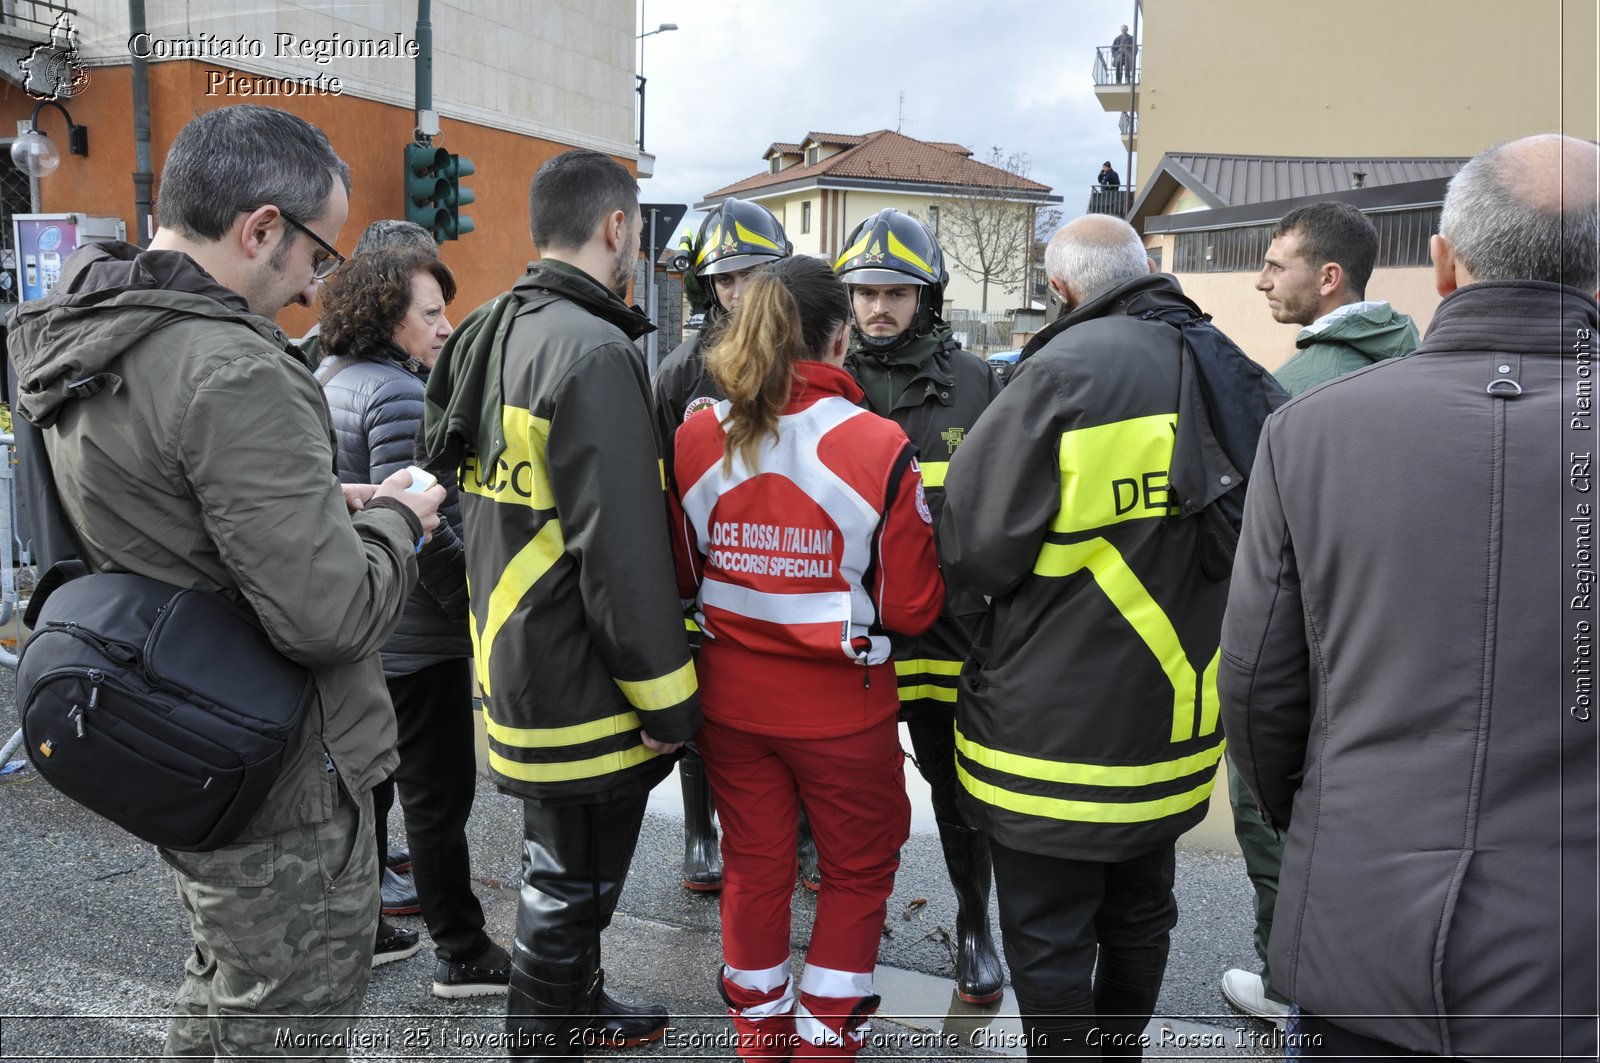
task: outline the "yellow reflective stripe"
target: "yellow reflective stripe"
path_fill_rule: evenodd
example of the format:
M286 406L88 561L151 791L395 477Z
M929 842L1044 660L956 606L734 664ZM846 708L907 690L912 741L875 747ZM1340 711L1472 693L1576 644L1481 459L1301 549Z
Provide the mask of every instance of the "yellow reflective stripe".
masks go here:
M1113 546L1101 537L1079 543L1067 544L1045 543L1033 568L1037 575L1062 578L1088 568L1099 587L1156 658L1173 688L1173 715L1171 741L1177 743L1194 737L1195 696L1197 680L1172 623Z
M662 490L665 492L667 485L664 459L658 459L658 472Z
M957 762L957 776L962 785L974 798L996 807L1024 814L1065 821L1105 823L1135 823L1156 821L1178 814L1203 803L1209 798L1213 785L1213 779L1183 793L1153 800L1134 802L1096 802L1020 794L974 778Z
M963 661L955 660L921 659L907 659L894 661L897 675L909 675L923 673L938 675L959 675L963 665Z
M940 488L944 487L949 462L933 462L919 461L921 471L922 481L925 487L933 487Z
M863 252L867 247L872 235L870 228L856 243L843 252L834 265L835 272L848 260Z
M910 262L916 265L929 275L936 273L929 264L898 239L891 228L887 233L887 244L889 252L902 260Z
M687 661L679 668L659 678L637 681L614 680L630 703L639 711L656 711L673 707L683 702L697 691L697 682L693 661Z
M496 638L512 612L538 580L551 568L564 552L564 538L557 520L549 519L534 537L515 555L502 573L489 597L483 629L474 640L474 652L478 665L479 683L485 696L490 694L490 659Z
M581 724L542 728L518 728L499 723L492 718L489 707L486 703L483 710L487 736L505 745L533 749L577 745L639 730L641 725L637 714L631 711L617 714Z
M737 237L741 241L770 249L781 254L783 250L776 243L762 235L742 225L735 219L734 224Z
M1178 508L1168 480L1174 442L1177 414L1171 413L1136 418L1062 433L1059 446L1062 502L1050 526L1052 531L1068 533L1087 531L1130 520L1165 517Z
M528 410L511 406L502 406L502 428L506 446L493 469L486 471L479 467L477 453L469 453L463 462L459 488L465 493L498 502L545 510L556 508L549 477L546 454L550 423L548 419L533 416Z
M1109 765L1069 762L1004 752L983 746L966 737L957 725L955 732L956 749L970 760L987 768L1020 777L1053 783L1108 787L1137 787L1172 781L1212 767L1219 761L1226 744L1220 737L1216 744L1204 750L1173 760L1141 765Z
M1201 678L1201 708L1199 734L1203 736L1213 734L1217 728L1220 706L1220 701L1217 685L1217 680L1220 663L1220 647L1206 667Z
M704 263L706 256L720 244L721 230L721 223L717 222L701 243L695 264L697 268Z
M904 702L925 699L951 703L957 702L958 692L955 688L924 683L919 685L898 687L898 696L900 701Z
M659 754L640 744L623 750L581 760L562 762L528 763L512 760L490 749L488 759L491 768L505 777L525 782L548 783L587 779L621 772L650 760Z
M686 617L684 621L686 631L691 632L698 632L701 630L698 624L692 619Z

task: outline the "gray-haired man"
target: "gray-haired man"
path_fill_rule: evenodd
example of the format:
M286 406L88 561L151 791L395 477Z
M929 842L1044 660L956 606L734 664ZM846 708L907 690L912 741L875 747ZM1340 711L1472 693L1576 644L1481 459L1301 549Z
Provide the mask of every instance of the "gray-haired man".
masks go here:
M1219 687L1231 755L1271 825L1288 829L1270 948L1274 983L1299 1008L1288 1023L1303 1054L1349 1057L1594 1058L1596 1051L1596 793L1600 745L1592 710L1594 417L1590 387L1597 314L1600 153L1591 142L1551 135L1522 139L1476 156L1452 180L1431 250L1441 303L1417 352L1337 379L1287 405L1268 421L1260 442L1224 626Z

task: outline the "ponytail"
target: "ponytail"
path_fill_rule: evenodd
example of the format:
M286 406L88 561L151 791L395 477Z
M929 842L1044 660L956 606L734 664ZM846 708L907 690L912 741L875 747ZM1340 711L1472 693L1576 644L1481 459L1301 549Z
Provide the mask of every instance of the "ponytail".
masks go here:
M790 400L798 360L818 357L838 326L849 318L850 304L845 288L822 262L808 256L792 256L760 269L750 280L724 330L706 356L707 371L729 400L731 411L722 424L726 436L723 469L729 472L736 453L751 470L757 470L760 448L768 436L777 438L779 418Z

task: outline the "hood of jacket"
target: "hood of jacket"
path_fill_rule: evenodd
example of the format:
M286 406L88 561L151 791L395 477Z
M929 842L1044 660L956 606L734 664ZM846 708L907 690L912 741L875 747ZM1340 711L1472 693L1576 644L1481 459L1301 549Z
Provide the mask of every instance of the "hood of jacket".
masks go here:
M1418 338L1412 319L1407 315L1398 313L1386 302L1365 303L1360 309L1339 316L1320 329L1305 328L1296 337L1296 348L1303 349L1316 343L1337 343L1353 349L1373 362L1407 355L1417 346Z
M1139 276L1104 288L1043 329L1027 342L1018 359L1019 363L1027 359L1061 333L1082 322L1115 314L1137 316L1149 310L1185 307L1200 315L1199 307L1184 295L1176 279L1170 275L1158 273Z
M505 448L501 414L503 399L501 368L505 343L515 318L559 300L569 301L620 329L632 341L656 329L642 311L628 305L584 271L555 259L542 259L533 263L511 291L472 312L449 337L427 380L422 444L429 469L457 469L468 447L476 451L482 461L491 466Z
M8 348L18 379L17 405L22 415L43 428L54 423L64 404L122 384L120 376L110 370L120 356L155 331L183 317L204 317L244 324L286 351L295 351L283 330L267 319L249 313L245 298L220 284L188 255L178 251L144 250L125 242L89 244L69 257L57 286L44 299L21 306L11 315Z

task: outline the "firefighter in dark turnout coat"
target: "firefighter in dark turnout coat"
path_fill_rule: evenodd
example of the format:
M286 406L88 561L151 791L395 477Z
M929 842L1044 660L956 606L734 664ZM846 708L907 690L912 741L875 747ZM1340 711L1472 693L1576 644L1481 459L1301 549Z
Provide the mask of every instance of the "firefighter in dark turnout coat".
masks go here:
M425 441L435 464L459 464L471 600L470 624L489 740L489 763L500 788L524 801L525 840L507 1019L513 1058L579 1059L584 1043L626 1046L661 1037L668 1022L664 1008L629 1008L605 994L598 944L624 885L650 789L667 774L674 754L701 722L696 681L675 588L658 451L643 368L632 341L652 326L621 300L638 252L638 210L635 180L615 161L594 151L571 151L540 167L532 192L533 237L542 254L512 291L474 312L453 335L428 381Z
M867 408L898 423L918 449L928 506L936 525L944 502L944 477L952 456L1001 386L985 362L958 347L940 314L947 274L938 240L916 219L889 208L867 219L852 231L834 270L851 289L854 320L846 367L863 387ZM894 649L902 717L907 723L919 769L930 786L936 821L957 901L957 994L968 1003L992 1003L1003 992L1003 976L987 920L991 873L987 839L964 822L957 808L953 729L957 679L986 606L980 594L948 587L942 615L929 631L914 637L895 636Z

